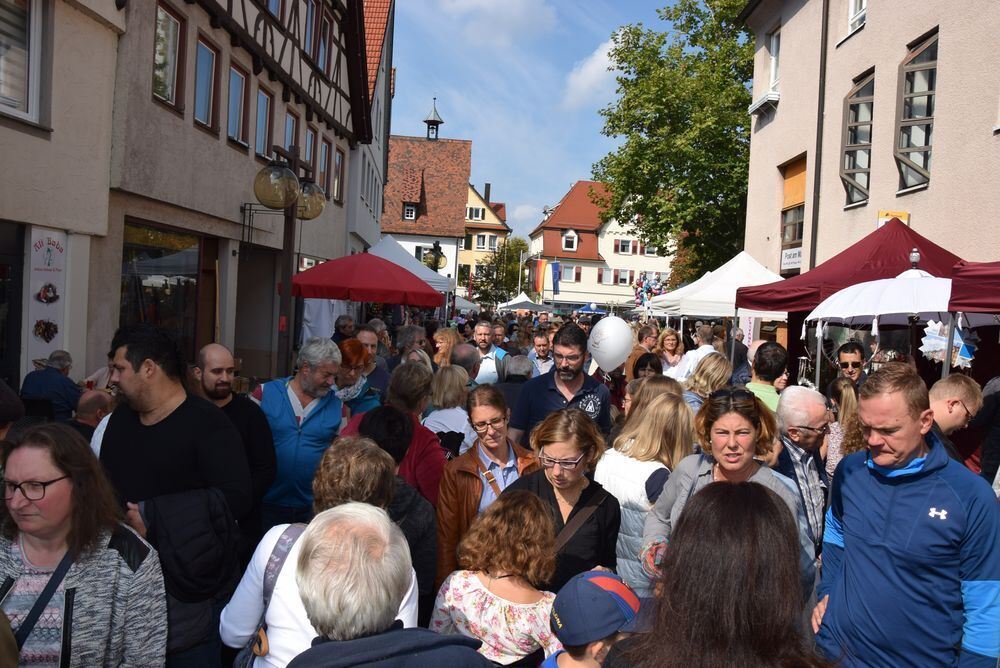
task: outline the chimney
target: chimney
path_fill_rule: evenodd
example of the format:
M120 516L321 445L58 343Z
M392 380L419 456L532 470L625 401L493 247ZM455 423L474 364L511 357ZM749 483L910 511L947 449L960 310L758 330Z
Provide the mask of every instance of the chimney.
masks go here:
M491 201L490 198L491 188L491 184L487 181L484 188L484 198L488 205Z

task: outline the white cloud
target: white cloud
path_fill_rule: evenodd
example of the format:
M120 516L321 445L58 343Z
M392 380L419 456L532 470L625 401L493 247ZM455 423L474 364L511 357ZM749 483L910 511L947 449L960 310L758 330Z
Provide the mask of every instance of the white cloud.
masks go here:
M504 47L535 38L552 30L556 25L556 11L543 0L439 0L440 10L448 13L462 22L462 34L466 41L478 45L486 44Z
M590 55L575 64L567 77L562 106L567 109L596 108L604 106L611 98L615 89L615 73L609 69L611 63L609 53L613 42L609 40L599 45Z

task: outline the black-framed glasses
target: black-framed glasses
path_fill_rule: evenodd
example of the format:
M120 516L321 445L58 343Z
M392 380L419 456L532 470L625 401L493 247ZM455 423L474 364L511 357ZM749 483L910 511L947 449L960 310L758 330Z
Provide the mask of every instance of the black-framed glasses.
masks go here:
M850 368L855 369L863 367L863 363L858 361L840 361L839 365L841 369L846 369Z
M828 423L819 428L815 427L800 425L796 425L794 428L803 430L807 430L815 433L819 435L824 435L828 433L830 429L830 425Z
M61 480L69 478L69 475L65 475L48 481L24 481L20 483L15 483L7 480L3 480L3 485L4 499L9 500L13 498L16 491L20 490L22 494L27 500L34 501L40 500L44 498L47 487L52 484Z
M965 422L966 426L971 422L975 415L968 407L963 400L959 399L959 402L965 411L967 416Z
M557 463L563 470L574 470L580 463L586 455L586 453L582 453L579 457L574 460L564 460L551 458L540 453L538 457L539 463L545 468L553 468Z
M488 421L472 423L472 427L475 432L482 434L486 433L491 426L495 430L499 430L507 421L507 417L499 417Z

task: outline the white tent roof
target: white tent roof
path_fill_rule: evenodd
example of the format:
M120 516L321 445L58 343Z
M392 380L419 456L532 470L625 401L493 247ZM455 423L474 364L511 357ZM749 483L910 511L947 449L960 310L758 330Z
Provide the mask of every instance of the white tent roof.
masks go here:
M688 294L706 284L712 273L710 270L701 277L693 282L669 292L656 296L649 300L649 305L654 315L680 315L679 309L680 299L686 294Z
M442 275L426 266L409 253L390 235L384 235L380 241L370 248L368 252L391 262L414 274L440 293L454 291L455 287L454 280Z
M465 310L470 311L479 311L480 307L476 304L467 299L466 299L459 295L455 295L455 308L461 311Z
M545 311L551 310L548 307L532 302L524 292L522 291L518 296L506 303L499 305L497 309L518 310Z
M737 288L766 284L783 280L781 276L767 269L744 250L706 277L697 289L686 292L680 299L679 310L684 315L718 317L732 316L736 312L735 301ZM739 315L775 320L787 320L787 312L766 312L741 309Z

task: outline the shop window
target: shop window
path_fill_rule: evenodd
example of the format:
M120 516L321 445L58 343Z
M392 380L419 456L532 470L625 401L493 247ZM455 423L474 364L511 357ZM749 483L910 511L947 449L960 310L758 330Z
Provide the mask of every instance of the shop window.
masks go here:
M153 92L155 98L177 109L182 109L184 60L184 18L163 4L157 4L154 43Z
M862 76L848 94L845 100L845 118L843 132L843 159L840 175L846 191L846 204L851 205L867 201L869 197L873 118L874 90L874 72Z
M899 191L926 185L930 178L932 137L936 95L936 70L938 55L938 36L936 33L914 45L900 67L900 81L897 114L897 128L894 155L899 173Z

